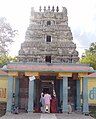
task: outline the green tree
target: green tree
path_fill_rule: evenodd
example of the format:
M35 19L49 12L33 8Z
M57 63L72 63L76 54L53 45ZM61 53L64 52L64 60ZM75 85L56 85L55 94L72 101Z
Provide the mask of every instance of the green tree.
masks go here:
M12 29L11 25L7 22L6 18L2 17L0 19L0 56L5 54L8 53L8 46L13 42L13 38L14 38L17 32L17 31Z
M12 61L16 61L16 58L11 58L13 57L8 56L8 49L10 45L11 45L14 40L13 40L16 34L17 34L17 30L14 30L11 26L7 21L6 18L2 17L0 19L0 67L6 64L7 62Z
M82 63L90 64L96 71L96 41L95 43L91 43L91 44L88 50L85 50L85 53L83 54L81 59L80 60L81 64Z
M96 54L96 42L92 43L91 43L90 47L88 51L89 51L93 54Z
M17 58L16 57L12 57L7 55L1 55L0 58L0 67L4 66L5 65L9 62L16 62L17 60Z

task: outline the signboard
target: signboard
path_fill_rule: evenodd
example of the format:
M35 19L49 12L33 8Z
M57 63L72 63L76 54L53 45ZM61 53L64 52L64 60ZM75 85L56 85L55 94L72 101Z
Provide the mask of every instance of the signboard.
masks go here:
M35 76L31 76L33 77L29 77L30 82L31 81L35 80Z

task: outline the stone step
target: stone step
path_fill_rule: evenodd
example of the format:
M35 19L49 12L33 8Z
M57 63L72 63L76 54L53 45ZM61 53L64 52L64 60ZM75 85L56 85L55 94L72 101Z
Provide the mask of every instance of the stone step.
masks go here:
M52 114L48 113L50 114L44 113L46 114L41 114L41 115L40 119L57 119L55 115L56 114Z

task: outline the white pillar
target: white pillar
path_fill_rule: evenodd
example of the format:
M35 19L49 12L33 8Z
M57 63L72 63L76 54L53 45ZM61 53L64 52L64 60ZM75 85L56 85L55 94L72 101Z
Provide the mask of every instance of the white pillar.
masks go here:
M12 111L12 107L13 97L13 91L14 79L13 77L8 77L8 94L7 105L6 112L11 112Z
M68 77L63 77L63 112L68 112Z
M88 97L88 81L87 77L84 77L82 81L83 87L82 92L83 90L83 112L84 114L88 114L89 112Z
M28 112L33 112L34 104L34 83L35 77L33 76L31 77L29 77L29 92L28 105Z

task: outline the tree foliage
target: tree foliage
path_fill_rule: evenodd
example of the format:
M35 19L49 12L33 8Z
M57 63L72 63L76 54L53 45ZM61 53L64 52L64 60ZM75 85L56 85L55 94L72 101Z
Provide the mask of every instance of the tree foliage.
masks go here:
M16 57L12 57L7 55L4 55L0 56L0 67L4 66L5 65L10 62L16 62L17 60L17 58Z
M14 36L15 37L16 32L17 31L12 29L12 28L5 18L0 18L0 56L6 54L8 51L8 47L13 41Z
M83 54L83 56L80 60L81 63L85 63L90 64L96 71L96 41L95 43L91 43L91 44L88 50L85 50L85 54Z
M96 54L96 42L93 43L92 42L88 51L92 53L92 54Z
M13 41L13 39L17 33L17 30L13 30L13 29L9 23L7 22L6 18L2 17L0 19L0 67L11 61L12 63L12 61L16 61L16 58L12 58L11 56L8 56L8 49L11 44Z

